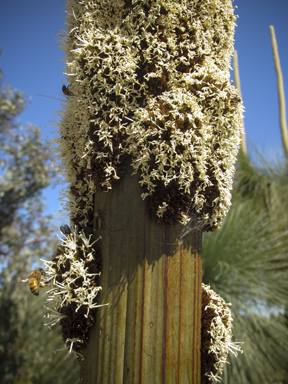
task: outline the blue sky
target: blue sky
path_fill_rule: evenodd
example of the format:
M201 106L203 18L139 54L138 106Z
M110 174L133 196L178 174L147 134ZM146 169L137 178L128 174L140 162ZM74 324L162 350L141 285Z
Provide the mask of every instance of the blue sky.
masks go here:
M7 81L14 88L20 89L31 98L30 106L20 115L19 119L23 125L28 122L41 126L43 138L50 137L55 129L51 120L55 120L54 113L61 109L60 101L35 95L42 94L62 99L61 86L65 81L64 69L65 65L63 53L57 42L57 36L65 27L64 21L65 15L64 0L51 0L47 1L33 0L9 0L0 6L0 45L3 49L0 62L0 67L3 71ZM263 153L280 155L282 151L279 124L277 91L276 78L272 53L269 25L274 25L280 57L285 89L285 93L288 98L288 25L287 21L288 13L288 0L235 0L233 5L238 7L235 13L239 15L235 37L235 48L238 52L241 87L243 100L245 108L245 125L248 150L255 146ZM59 189L49 190L45 193L47 200L47 211L56 212L61 208L58 198Z

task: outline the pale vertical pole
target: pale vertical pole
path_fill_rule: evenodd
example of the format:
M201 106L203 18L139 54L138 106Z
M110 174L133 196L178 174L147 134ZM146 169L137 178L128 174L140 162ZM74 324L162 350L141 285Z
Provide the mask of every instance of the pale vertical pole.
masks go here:
M237 50L234 50L233 61L233 65L234 75L235 85L242 99L240 82L240 78L238 60L238 54ZM241 133L241 151L244 156L247 157L247 149L245 132L244 121L243 122L243 129Z
M286 111L284 85L279 56L275 32L273 26L270 26L271 39L272 43L273 54L275 67L277 79L278 97L279 101L279 118L280 122L281 134L283 148L285 155L287 161L288 159L288 137L287 132Z

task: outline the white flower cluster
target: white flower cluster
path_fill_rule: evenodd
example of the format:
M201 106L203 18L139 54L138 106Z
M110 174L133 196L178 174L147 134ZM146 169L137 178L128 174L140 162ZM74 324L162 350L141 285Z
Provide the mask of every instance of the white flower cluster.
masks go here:
M233 39L236 19L231 0L185 0L178 2L171 0L134 0L130 2L122 0L68 0L67 35L63 42L67 60L67 75L73 95L68 97L60 125L59 152L66 178L70 185L68 192L68 210L76 221L85 227L91 215L95 190L109 191L124 172L125 156L129 155L133 166L140 176L140 183L143 189L142 198L147 200L151 211L164 221L188 223L187 217L196 216L200 226L207 230L212 230L218 227L230 206L232 179L236 157L240 142L243 107L236 90L230 81L230 61L233 50Z
M61 238L62 244L58 246L57 251L53 253L52 261L44 261L45 265L45 273L50 284L50 288L47 292L50 312L46 316L50 319L46 325L51 327L60 321L60 324L65 327L65 320L68 316L67 311L70 311L69 306L73 305L72 311L79 329L79 323L84 329L76 336L65 339L71 348L71 339L75 343L83 343L81 335L86 333L85 325L86 323L85 318L88 319L90 310L103 306L96 303L96 297L101 288L95 281L95 276L100 276L99 272L92 273L91 270L95 270L95 251L93 248L95 241L91 243L91 235L88 239L82 231L79 235L76 228L72 228L72 232L68 226L63 226L69 229L70 234L67 231L63 234L65 238Z
M202 341L201 339L202 347L201 352L202 366L205 366L206 370L205 375L209 380L209 382L219 381L219 377L223 370L223 366L227 361L228 353L230 352L237 356L237 352L242 352L240 345L243 343L239 343L231 342L232 336L232 317L231 312L228 306L232 304L228 304L207 285L202 284L202 300L203 304L202 313ZM209 359L212 363L212 368L209 363Z
M93 261L95 252L93 249L94 242L90 244L90 237L88 240L83 231L78 235L75 230L61 239L64 245L57 247L61 250L57 252L56 261L45 261L45 272L52 287L47 293L49 296L48 300L53 303L53 308L58 310L72 302L77 304L76 313L83 304L87 309L87 316L90 309L98 307L95 303L95 299L101 287L95 285L95 276L100 273L89 273L87 265ZM79 239L82 239L80 248L79 246ZM81 259L79 256L80 249L82 254Z

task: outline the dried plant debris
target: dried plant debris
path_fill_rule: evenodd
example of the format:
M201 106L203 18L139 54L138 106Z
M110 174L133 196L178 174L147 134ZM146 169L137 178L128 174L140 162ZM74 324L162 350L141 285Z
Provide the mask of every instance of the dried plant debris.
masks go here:
M138 175L140 184L143 190L142 196L157 219L162 222L187 224L193 216L197 220L199 228L209 231L217 228L230 206L232 179L242 126L243 105L237 91L230 81L230 67L236 18L231 0L185 0L178 3L173 0L108 0L89 1L67 0L67 35L63 39L62 48L66 51L67 73L70 94L61 113L60 136L57 140L59 157L69 187L67 191L67 209L70 213L72 222L80 228L90 228L93 215L93 197L96 190L108 192L124 174L127 157Z
M202 284L202 306L201 329L201 384L211 383L211 382L220 380L220 374L222 373L224 364L227 362L228 353L231 352L237 357L237 352L242 352L240 346L242 343L231 343L232 333L232 320L231 312L228 306L232 304L226 304L223 299L212 290L209 286Z
M63 235L62 244L58 246L52 257L52 261L45 261L46 272L51 288L47 293L50 313L46 316L49 318L47 325L52 326L59 322L62 328L63 339L67 346L69 352L74 351L80 356L82 348L86 346L88 338L88 333L94 322L95 312L98 307L96 300L97 295L101 288L98 283L99 271L99 256L95 250L95 241L91 242L91 234L88 239L82 230L79 234L76 228L65 225L60 229Z

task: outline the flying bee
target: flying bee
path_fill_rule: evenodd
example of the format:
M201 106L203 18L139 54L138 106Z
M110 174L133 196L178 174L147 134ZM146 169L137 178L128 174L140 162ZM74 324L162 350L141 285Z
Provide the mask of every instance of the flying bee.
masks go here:
M45 282L41 281L45 278L45 273L43 269L41 268L40 268L33 270L30 274L28 280L29 286L31 293L37 296L39 295L39 287L41 287L41 288L46 286Z
M46 275L44 270L41 268L39 268L34 270L29 274L28 278L22 280L13 286L17 286L21 283L24 282L28 282L31 293L37 296L39 295L39 288L45 287L47 285L46 282L42 281L43 280L44 280Z

